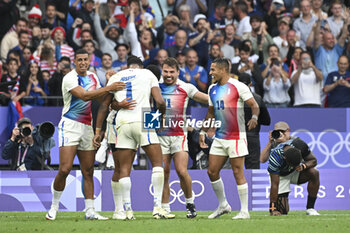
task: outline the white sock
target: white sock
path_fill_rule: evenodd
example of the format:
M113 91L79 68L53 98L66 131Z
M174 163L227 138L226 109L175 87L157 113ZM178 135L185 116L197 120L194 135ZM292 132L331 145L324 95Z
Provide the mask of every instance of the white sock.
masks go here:
M52 204L51 207L55 207L53 208L58 209L59 207L60 198L63 192L64 191L59 191L53 190Z
M211 182L211 184L215 193L217 197L219 202L219 206L224 207L228 204L225 195L224 186L223 182L221 178L218 179L218 180Z
M130 195L131 191L131 182L130 177L123 177L125 178L121 178L119 181L122 194L122 196L124 207L126 211L132 210L131 205L131 199Z
M85 199L85 209L87 213L89 211L90 209L90 211L94 209L94 200L92 199Z
M161 207L168 212L171 212L170 205L169 203L163 203L162 202Z
M164 183L164 169L161 167L154 167L152 170L152 174L151 181L153 186L154 196L154 207L161 207L161 202L163 189Z
M237 187L240 199L241 205L241 211L244 212L248 212L248 185L246 182L245 184L239 185L237 185Z
M122 188L120 182L117 182L111 181L111 183L113 195L115 206L115 210L116 212L125 210L124 209L123 207L123 203Z
M185 198L185 203L188 204L193 204L194 202L194 197L193 196L190 198Z

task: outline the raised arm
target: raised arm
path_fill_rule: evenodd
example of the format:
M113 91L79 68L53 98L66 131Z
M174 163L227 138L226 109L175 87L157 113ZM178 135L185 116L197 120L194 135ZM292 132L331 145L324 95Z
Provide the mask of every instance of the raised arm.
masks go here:
M79 86L76 87L71 90L70 91L72 95L83 100L84 101L88 101L94 99L96 99L105 95L110 92L123 90L125 87L126 86L124 82L115 82L110 85L105 87L90 91L86 91L83 87Z

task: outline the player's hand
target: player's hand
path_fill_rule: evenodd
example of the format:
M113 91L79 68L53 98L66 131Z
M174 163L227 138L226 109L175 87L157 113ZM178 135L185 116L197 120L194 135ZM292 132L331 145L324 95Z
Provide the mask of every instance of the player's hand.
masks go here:
M113 70L108 70L105 75L106 79L109 80L111 76L112 76L117 73Z
M96 134L93 139L93 147L96 149L100 147L101 143L101 138L102 140L101 135L97 134Z
M251 130L255 128L258 124L257 120L255 118L251 118L253 119L250 119L248 123L247 122L248 130Z
M108 86L110 89L108 90L113 91L118 91L123 90L126 86L127 85L123 82L115 82Z
M275 210L271 212L270 211L270 216L281 216L281 213L279 211Z
M125 99L118 104L120 108L131 110L135 108L137 103L136 104L136 100L131 100L131 97L129 97Z
M208 148L208 146L205 142L205 135L200 135L199 140L200 147L204 149L207 148Z

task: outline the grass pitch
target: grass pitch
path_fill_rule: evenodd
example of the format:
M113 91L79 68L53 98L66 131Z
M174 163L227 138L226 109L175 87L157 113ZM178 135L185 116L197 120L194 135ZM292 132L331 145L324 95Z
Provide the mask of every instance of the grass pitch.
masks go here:
M0 212L0 233L17 232L23 232L27 233L36 232L57 232L61 233L70 232L85 232L83 233L96 232L102 233L109 232L156 232L167 233L174 232L179 233L184 232L188 233L221 232L235 232L240 233L247 232L252 233L259 232L278 232L285 233L290 232L294 233L305 232L313 232L317 233L324 232L334 232L341 233L350 232L350 211L319 211L321 216L306 216L304 211L291 211L287 216L273 217L269 216L268 212L250 211L251 219L247 220L234 220L230 219L238 212L235 211L229 215L224 215L217 219L208 219L207 216L212 212L204 211L199 211L198 216L194 219L187 219L184 212L173 212L177 218L170 220L157 220L153 219L150 212L134 212L136 220L130 221L106 220L108 221L92 221L84 220L84 212L59 212L55 221L47 221L45 218L45 212ZM105 216L112 217L113 212L101 212Z

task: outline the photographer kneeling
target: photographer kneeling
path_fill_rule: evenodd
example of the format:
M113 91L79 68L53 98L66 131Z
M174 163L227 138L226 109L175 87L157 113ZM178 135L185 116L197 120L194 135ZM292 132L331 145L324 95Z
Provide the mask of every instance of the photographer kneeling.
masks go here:
M308 195L306 210L306 215L320 215L314 208L320 183L318 170L315 168L317 164L317 160L314 154L310 150L308 146L304 141L297 137L290 137L290 126L285 122L280 121L275 124L274 129L269 135L269 140L266 146L260 156L260 162L264 163L269 159L268 171L270 175L270 181L271 185L270 192L270 215L277 216L283 214L288 214L289 209L288 196L291 191L290 184L296 184L298 185L308 183L307 189Z
M47 160L49 165L51 159L50 156L50 152L51 148L55 146L55 142L52 137L54 132L54 128L53 124L49 122L45 122L34 127L30 119L28 118L22 118L17 122L17 126L13 129L11 137L6 143L3 150L2 154L2 158L6 160L11 160L11 169L20 171L31 170L52 170L45 162Z

